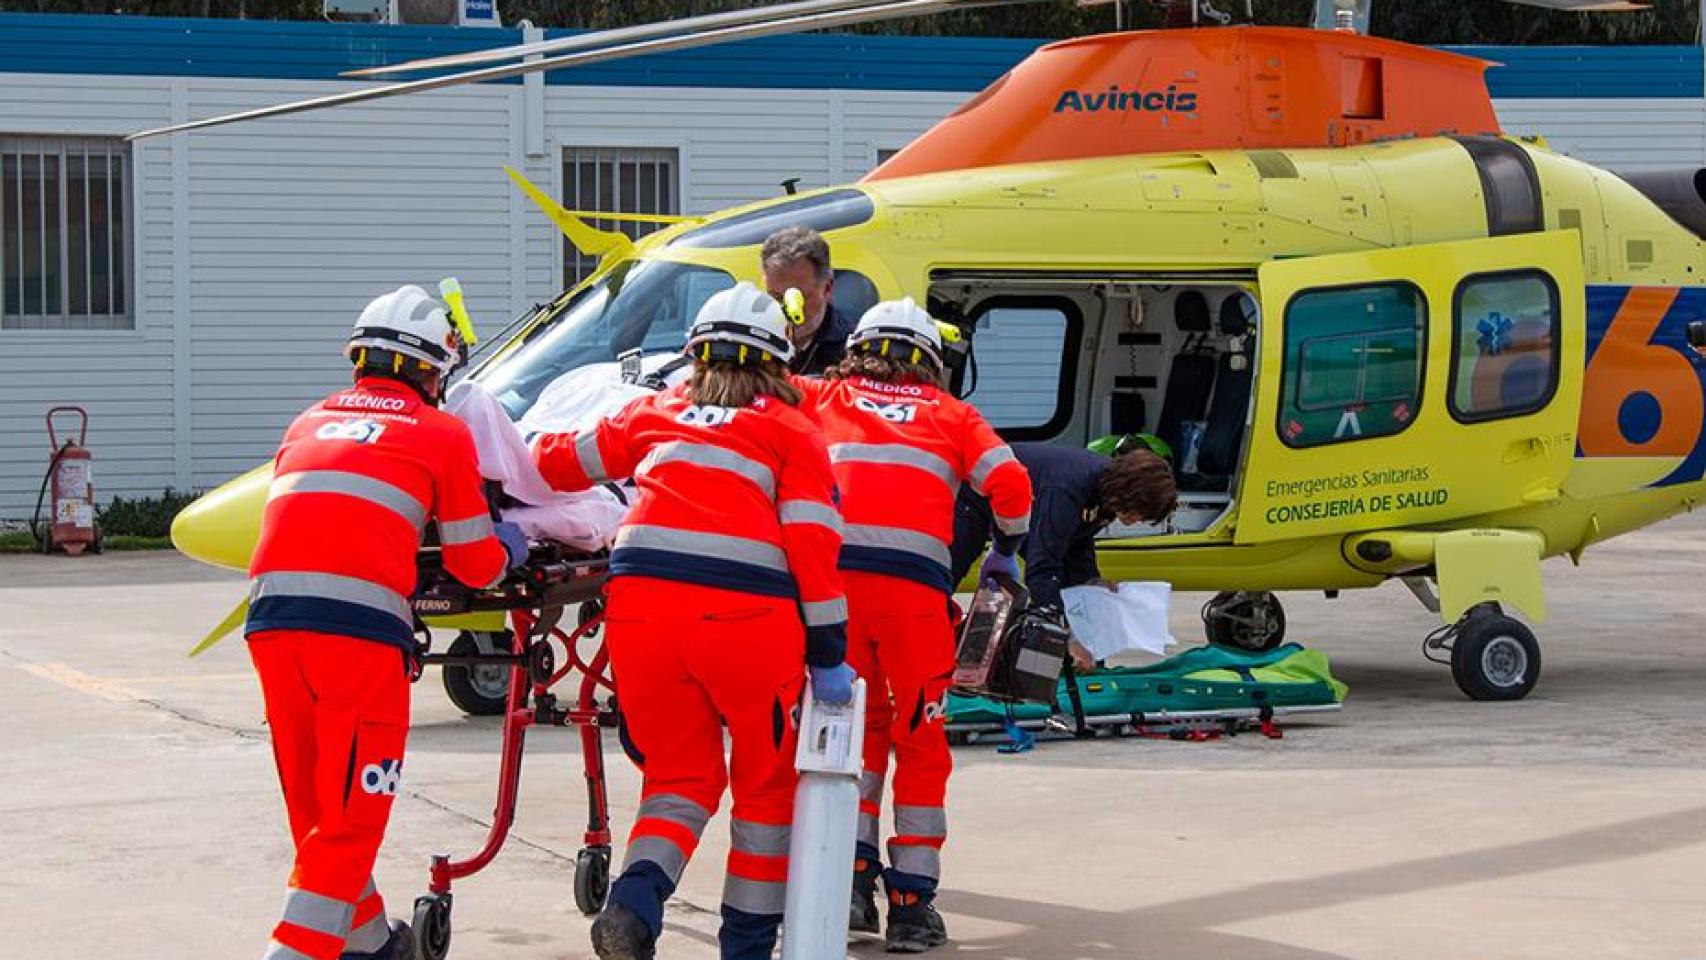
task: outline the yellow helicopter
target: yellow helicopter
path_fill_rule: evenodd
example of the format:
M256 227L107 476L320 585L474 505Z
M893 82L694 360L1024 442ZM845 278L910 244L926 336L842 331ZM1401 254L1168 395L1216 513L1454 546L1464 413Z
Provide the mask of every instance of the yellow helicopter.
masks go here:
M674 354L698 305L720 288L758 277L758 247L772 230L802 223L824 232L834 248L839 305L854 313L875 299L914 296L961 330L969 355L954 384L1011 438L1084 444L1104 435L1149 434L1172 451L1181 485L1181 510L1162 526L1110 529L1099 547L1105 574L1219 593L1203 612L1210 639L1259 649L1279 643L1285 621L1275 591L1361 589L1399 578L1444 621L1427 644L1470 698L1507 701L1528 695L1541 671L1535 635L1503 608L1544 621L1541 563L1691 508L1706 489L1706 375L1688 344L1688 323L1706 317L1706 173L1620 177L1500 132L1480 60L1361 35L1368 0L1323 0L1318 18L1338 30L1233 26L1099 35L1047 45L859 182L674 222L640 240L596 229L524 181L519 182L580 250L603 258L591 278L520 320L471 369L518 419L559 376L637 349L648 359ZM378 73L533 59L188 124L192 128L701 43L986 4L949 0L806 1L383 68ZM178 548L210 563L246 565L269 481L264 467L201 498L173 527Z

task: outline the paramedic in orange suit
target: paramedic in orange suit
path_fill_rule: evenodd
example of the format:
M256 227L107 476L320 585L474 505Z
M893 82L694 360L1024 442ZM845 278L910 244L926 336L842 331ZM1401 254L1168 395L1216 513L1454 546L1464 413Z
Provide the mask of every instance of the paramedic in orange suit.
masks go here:
M950 571L956 493L963 481L988 499L994 513L997 552L1010 557L1028 527L1032 493L1026 470L978 412L942 389L942 340L936 322L910 299L880 303L863 316L849 339L847 356L820 381L796 380L826 435L845 522L840 561L849 600L848 660L869 685L855 881L849 928L870 933L879 930L875 891L880 874L889 900L885 945L890 952L920 952L946 942L945 925L932 903L940 877L940 849L946 837L945 794L952 763L942 717L956 654L947 605L954 586ZM893 832L888 843L889 867L884 871L878 844L883 787L891 750L895 758Z
M252 583L245 631L262 690L296 855L281 919L273 932L266 960L413 957L411 930L402 921L390 922L370 874L401 779L415 644L409 600L416 580L416 556L425 524L436 521L448 572L472 586L491 586L526 555L526 540L512 524L494 524L488 513L472 437L461 421L437 409L442 378L460 358L460 345L441 306L418 287L406 286L374 301L362 313L345 351L356 366L354 386L313 405L291 425L274 461L273 477L251 568Z
M643 759L642 798L622 869L592 930L593 946L602 960L640 960L654 956L667 901L728 786L734 797L719 941L724 960L769 960L783 911L795 774L796 709L808 676L819 701L846 703L852 698L853 671L844 663L847 608L836 563L842 531L829 460L821 434L796 405L800 394L786 379L792 348L781 309L765 292L744 283L709 298L689 332L687 350L695 365L688 383L638 400L589 432L545 435L535 441L535 456L545 478L557 489L579 490L601 481L635 477L638 494L617 535L611 556L605 628L627 733ZM732 748L726 765L723 750L725 724Z

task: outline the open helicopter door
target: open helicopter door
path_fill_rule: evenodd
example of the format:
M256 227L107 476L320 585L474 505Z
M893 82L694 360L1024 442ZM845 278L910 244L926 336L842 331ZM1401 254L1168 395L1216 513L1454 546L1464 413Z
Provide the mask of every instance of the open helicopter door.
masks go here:
M1579 238L1575 231L1556 231L1269 262L1258 270L1263 321L1258 386L1245 469L1240 483L1236 541L1250 543L1441 523L1555 500L1574 457L1584 353L1584 292Z

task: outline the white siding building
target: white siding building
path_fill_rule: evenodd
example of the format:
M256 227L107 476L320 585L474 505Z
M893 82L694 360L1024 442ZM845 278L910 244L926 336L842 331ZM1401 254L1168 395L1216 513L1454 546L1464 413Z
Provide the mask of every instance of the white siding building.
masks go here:
M774 39L592 67L517 83L483 85L128 144L118 138L141 129L352 88L331 78L347 68L520 41L520 31L0 14L0 488L0 518L28 516L49 454L40 418L55 403L88 406L98 488L104 496L209 488L267 458L292 414L348 377L340 340L365 301L399 283L458 275L485 333L561 289L577 267L556 232L501 173L510 164L573 206L698 214L777 194L790 177L806 188L856 179L1024 56L1034 42L817 36ZM1498 108L1508 130L1545 133L1556 148L1613 169L1706 165L1700 52L1691 48L1593 49L1473 51L1508 64L1491 75Z

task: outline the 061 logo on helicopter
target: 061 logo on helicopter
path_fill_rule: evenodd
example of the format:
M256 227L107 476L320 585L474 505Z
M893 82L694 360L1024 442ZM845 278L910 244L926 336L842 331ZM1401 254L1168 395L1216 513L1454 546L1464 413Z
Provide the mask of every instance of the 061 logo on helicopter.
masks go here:
M1587 358L1581 405L1578 455L1589 458L1672 457L1682 460L1671 473L1654 483L1655 487L1695 481L1706 475L1706 437L1701 436L1706 420L1706 367L1687 347L1686 324L1706 308L1706 289L1701 288L1589 286L1587 297Z

